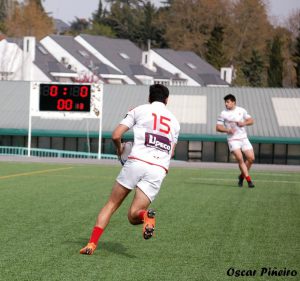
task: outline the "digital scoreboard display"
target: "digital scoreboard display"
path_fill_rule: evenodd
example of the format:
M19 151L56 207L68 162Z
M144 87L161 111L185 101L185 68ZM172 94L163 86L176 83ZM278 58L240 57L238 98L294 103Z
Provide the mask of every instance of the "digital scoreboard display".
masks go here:
M50 84L40 84L39 93L39 111L65 112L90 112L91 102L91 85L67 84L52 83Z

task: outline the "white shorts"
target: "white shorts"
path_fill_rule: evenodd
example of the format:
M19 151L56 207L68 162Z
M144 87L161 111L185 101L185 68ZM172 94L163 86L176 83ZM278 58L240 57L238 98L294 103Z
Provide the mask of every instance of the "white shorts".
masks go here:
M241 149L242 151L253 150L253 148L248 138L244 138L246 139L236 140L232 140L228 141L228 144L230 152L232 152L238 149Z
M119 174L116 180L120 184L126 188L132 190L137 187L141 189L150 200L152 202L155 198L159 191L162 183L166 175L166 171L161 167L153 165L137 160L132 159L128 159Z

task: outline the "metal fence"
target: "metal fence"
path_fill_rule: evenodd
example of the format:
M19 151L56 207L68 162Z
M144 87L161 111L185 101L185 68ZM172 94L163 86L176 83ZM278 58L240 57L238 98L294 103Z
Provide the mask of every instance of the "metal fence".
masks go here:
M59 150L49 149L31 148L30 151L30 156L43 157L64 158L84 158L97 159L99 154L95 153L81 152L73 151L69 151ZM29 148L25 147L0 146L0 155L10 155L27 156L28 154L28 149ZM117 159L117 156L112 154L101 154L101 159Z

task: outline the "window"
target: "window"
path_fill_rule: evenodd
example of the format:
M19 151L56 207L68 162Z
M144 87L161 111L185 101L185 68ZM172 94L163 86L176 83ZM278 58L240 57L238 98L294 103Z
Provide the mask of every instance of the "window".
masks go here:
M120 56L125 59L129 60L130 58L127 54L123 53L119 53Z
M165 86L169 86L170 84L170 80L160 80L158 79L154 81L154 84L161 84Z
M45 55L49 54L48 53L42 46L38 46L38 48L41 52L42 53Z
M196 69L197 68L194 64L190 63L186 63L188 67L192 69Z
M82 55L84 57L89 57L89 55L86 51L82 50L77 51L81 54L79 55Z

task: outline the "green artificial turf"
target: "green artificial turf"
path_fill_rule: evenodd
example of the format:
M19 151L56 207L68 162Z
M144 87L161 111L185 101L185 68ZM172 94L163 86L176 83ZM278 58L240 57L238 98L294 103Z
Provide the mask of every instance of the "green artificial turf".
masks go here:
M157 225L155 238L146 241L142 239L141 226L133 226L128 223L127 212L133 193L126 199L121 207L115 214L100 240L98 248L92 256L79 255L79 250L87 243L98 212L110 194L111 187L121 167L113 166L54 164L2 163L0 169L0 280L56 281L71 280L143 281L194 280L212 281L235 280L300 280L300 175L296 173L280 172L251 172L256 185L254 189L237 187L237 170L223 170L172 168L165 180L159 195L152 205L157 210ZM297 270L297 276L274 277L267 274L260 276L261 268L267 268L273 270ZM240 269L246 274L256 273L251 277L226 276L229 268L234 268L236 275Z

